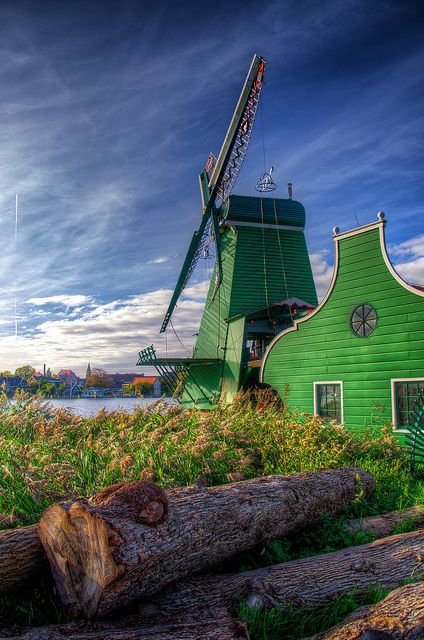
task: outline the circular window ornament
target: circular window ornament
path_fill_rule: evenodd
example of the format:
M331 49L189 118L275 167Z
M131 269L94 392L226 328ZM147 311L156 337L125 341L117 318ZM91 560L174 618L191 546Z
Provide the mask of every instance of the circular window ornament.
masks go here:
M375 329L377 322L377 317L375 309L370 305L366 304L362 304L353 311L351 318L351 327L354 333L360 337L368 337Z

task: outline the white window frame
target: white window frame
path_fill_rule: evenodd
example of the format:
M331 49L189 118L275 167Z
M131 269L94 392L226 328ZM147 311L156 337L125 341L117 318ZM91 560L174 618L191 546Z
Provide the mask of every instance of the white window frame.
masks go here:
M399 433L409 433L409 430L407 429L398 428L396 422L397 414L396 399L396 395L395 384L401 382L424 382L424 377L413 377L411 378L399 378L391 379L391 392L392 414L392 420L393 430Z
M339 380L333 380L329 381L314 381L313 384L314 406L314 415L320 417L318 412L317 391L317 386L320 385L336 385L336 384L340 385L340 391L341 413L341 423L344 423L344 396L343 381Z

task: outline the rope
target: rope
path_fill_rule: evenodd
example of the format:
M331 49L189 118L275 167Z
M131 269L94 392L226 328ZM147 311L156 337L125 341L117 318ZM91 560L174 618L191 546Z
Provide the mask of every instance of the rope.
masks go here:
M171 318L169 321L174 334L178 341L181 345L187 352L191 354L191 350L190 350L183 344L176 331L174 327Z
M264 172L266 172L266 167L267 169L266 163L265 144L264 123L264 111L262 94L260 95L259 104L261 116L262 141L263 152Z
M288 287L285 268L281 243L280 235L278 225L278 221L275 201L273 197L274 215L275 219L275 223L277 227L277 236L281 263L284 282L286 293L286 297L288 300L289 296ZM292 312L291 305L288 304L292 325L294 321Z
M264 276L265 296L268 319L271 320L269 312L268 288L267 283L266 259L265 245L264 226L263 200L260 197L261 211L261 222L262 236L263 256Z

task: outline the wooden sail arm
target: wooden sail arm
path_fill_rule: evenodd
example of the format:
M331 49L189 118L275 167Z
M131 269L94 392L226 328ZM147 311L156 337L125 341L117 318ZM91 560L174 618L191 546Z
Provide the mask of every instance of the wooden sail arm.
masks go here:
M212 298L213 299L222 281L222 268L217 223L215 209L215 202L217 198L223 200L228 196L237 177L249 143L258 104L266 61L255 53L220 152L216 163L209 181L206 171L203 171L199 178L201 190L203 215L200 227L194 234L179 277L161 327L160 334L165 331L179 298L191 275L201 254L204 242L207 236L207 224L211 216L213 220L217 264L215 289Z
M241 141L248 144L262 87L266 62L262 57L255 54L251 64L244 84L220 151L219 155L208 184L210 193L209 201L204 204L204 212L206 213L209 207L214 206L217 196L224 200L227 194L225 184L228 180L228 170L235 144Z
M175 307L180 296L195 267L200 256L207 233L207 224L210 218L210 215L205 215L202 219L199 229L194 233L175 288L159 333L163 333L166 329Z

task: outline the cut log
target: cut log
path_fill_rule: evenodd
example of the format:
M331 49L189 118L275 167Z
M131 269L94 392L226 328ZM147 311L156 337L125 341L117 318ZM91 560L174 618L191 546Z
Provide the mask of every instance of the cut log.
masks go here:
M372 534L376 538L381 538L390 535L398 525L409 522L416 527L424 525L424 507L416 506L400 511L395 511L381 515L370 516L360 519L352 520L345 522L344 529L349 533L355 533L361 531Z
M422 574L424 570L424 530L396 535L367 544L348 548L338 551L295 560L269 567L237 574L195 577L187 579L155 597L146 607L156 616L171 618L182 611L191 611L194 607L227 608L237 607L241 601L251 607L260 606L265 608L284 607L292 605L313 608L326 604L354 590L359 594L365 594L369 588L376 585L391 589L398 587L405 579ZM140 612L144 613L144 605L140 603Z
M35 577L48 570L44 552L38 535L37 526L34 525L15 529L0 531L0 594L15 590L24 586L30 582Z
M27 629L6 629L0 630L0 638L6 638L10 640L130 640L249 640L245 625L232 619L226 610L217 610L212 613L208 610L199 612L185 619L178 618L178 622L166 622L150 625L144 624L142 620L129 619L116 622L96 622L56 625Z
M283 476L271 476L229 485L201 489L192 488L166 492L169 510L164 521L152 527L134 518L134 510L130 513L117 503L104 506L98 501L81 500L71 503L54 505L43 514L39 527L40 537L50 562L58 593L72 615L83 615L89 618L104 614L137 598L155 593L167 585L195 572L218 563L230 556L255 546L265 540L288 535L313 522L318 521L323 513L336 514L359 494L369 498L374 488L374 481L367 472L354 468ZM140 489L135 484L131 487L135 495ZM126 488L127 499L132 495L131 488ZM130 501L137 501L134 495Z
M325 632L307 639L310 640L377 640L392 639L413 640L424 639L424 582L406 585L392 592L383 600L376 605L361 607L351 614L340 624Z

